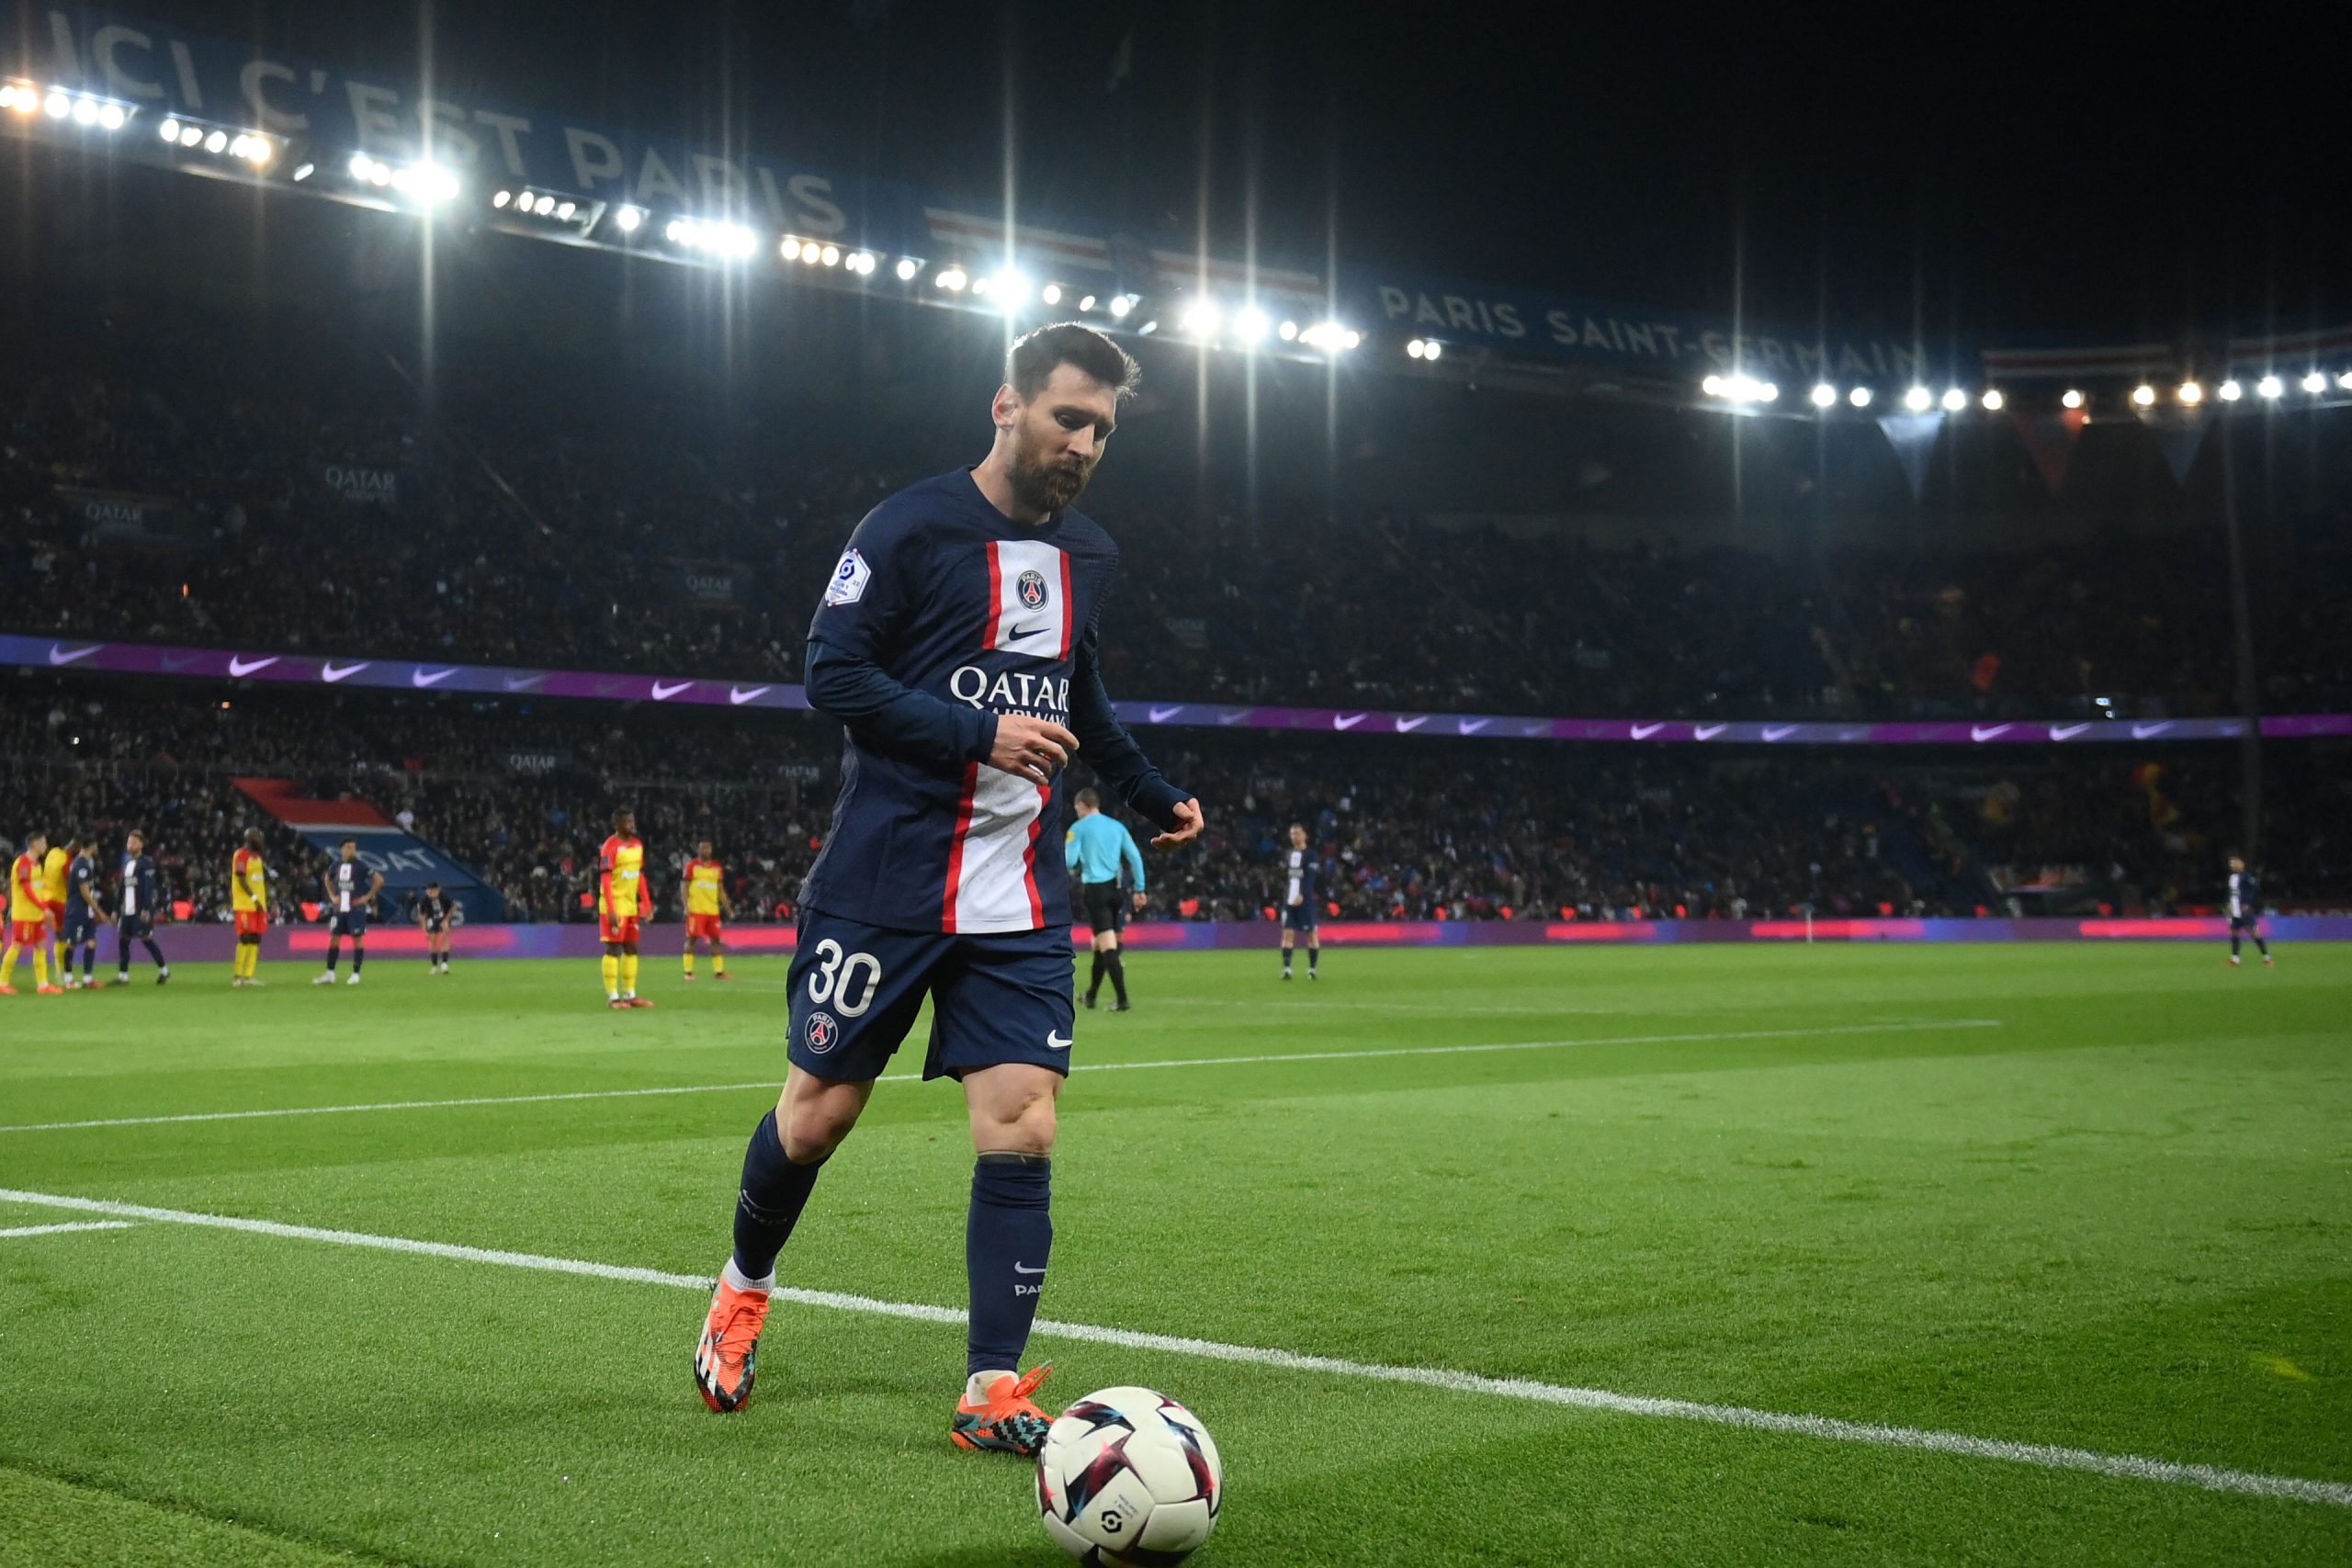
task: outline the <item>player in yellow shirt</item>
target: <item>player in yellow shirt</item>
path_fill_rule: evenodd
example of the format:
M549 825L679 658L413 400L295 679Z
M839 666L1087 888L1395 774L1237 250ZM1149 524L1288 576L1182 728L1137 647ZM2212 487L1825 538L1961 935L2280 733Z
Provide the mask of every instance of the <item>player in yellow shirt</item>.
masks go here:
M612 1009L645 1009L654 1005L636 994L641 916L648 904L648 888L644 874L644 846L637 835L633 812L626 807L614 813L615 830L603 844L599 852L597 907L605 953L602 973Z
M686 890L686 935L684 950L684 979L695 979L695 942L707 939L712 952L714 978L727 980L725 942L721 917L732 919L731 901L725 888L723 865L715 859L713 842L707 840L698 842L695 857L686 864L684 874Z
M48 917L49 930L48 942L50 964L62 980L71 964L59 959L57 944L62 932L67 904L69 867L79 840L71 839L68 844L51 844L42 858L40 883L42 902Z
M9 874L9 942L0 958L0 995L16 996L12 979L21 951L31 950L38 994L62 995L62 987L51 983L43 942L51 933L50 916L43 896L42 869L47 842L45 833L37 830L28 835L24 852L13 862Z
M237 948L232 972L232 987L258 987L263 983L256 976L261 940L268 923L268 872L262 856L265 839L258 829L248 829L243 845L232 856L232 901L237 933Z

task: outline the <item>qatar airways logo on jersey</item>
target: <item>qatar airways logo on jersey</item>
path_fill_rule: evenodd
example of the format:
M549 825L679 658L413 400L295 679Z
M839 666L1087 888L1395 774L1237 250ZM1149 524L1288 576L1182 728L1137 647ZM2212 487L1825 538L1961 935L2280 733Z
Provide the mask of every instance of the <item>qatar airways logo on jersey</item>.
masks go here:
M954 697L976 708L987 708L1063 720L1069 714L1069 678L1012 671L992 675L977 666L967 665L956 668L948 682Z

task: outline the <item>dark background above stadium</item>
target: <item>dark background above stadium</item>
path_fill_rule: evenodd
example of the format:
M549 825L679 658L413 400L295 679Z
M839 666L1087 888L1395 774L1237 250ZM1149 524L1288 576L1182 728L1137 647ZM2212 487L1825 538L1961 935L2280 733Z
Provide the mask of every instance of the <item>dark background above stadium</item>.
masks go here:
M1319 261L1324 255L1648 304L1877 324L1923 339L2063 332L2120 341L2296 326L2352 313L2333 80L2318 79L2317 8L2242 9L2174 27L2143 7L1430 7L1423 6L981 6L875 0L787 6L472 0L464 6L254 0L154 0L147 13L408 75L425 53L447 93L494 95L981 198L1011 190L1023 211L1098 213L1140 228L1205 231L1210 250Z

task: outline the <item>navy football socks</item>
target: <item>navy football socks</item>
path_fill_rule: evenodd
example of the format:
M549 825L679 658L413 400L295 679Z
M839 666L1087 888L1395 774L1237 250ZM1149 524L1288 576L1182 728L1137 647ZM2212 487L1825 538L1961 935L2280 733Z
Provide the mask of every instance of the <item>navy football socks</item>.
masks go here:
M1099 960L1107 970L1118 1002L1124 1006L1128 1000L1124 972L1123 953L1117 949L1101 955Z
M1038 1308L1052 1241L1049 1156L992 1151L977 1156L967 1225L967 1255L970 1300L967 1337L967 1373L1001 1370L1017 1371Z
M743 1163L734 1228L733 1267L748 1281L764 1281L774 1274L776 1258L792 1233L825 1161L797 1166L787 1157L780 1138L775 1112L771 1109L752 1133Z

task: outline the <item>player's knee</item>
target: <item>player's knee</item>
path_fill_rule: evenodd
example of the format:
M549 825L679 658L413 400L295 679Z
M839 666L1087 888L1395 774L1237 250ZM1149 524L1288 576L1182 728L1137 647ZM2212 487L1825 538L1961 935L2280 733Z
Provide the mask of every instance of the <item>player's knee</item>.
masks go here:
M1006 1104L975 1109L973 1119L974 1141L978 1151L1048 1155L1053 1152L1057 1130L1056 1104L1051 1093L1041 1091L1035 1098Z

